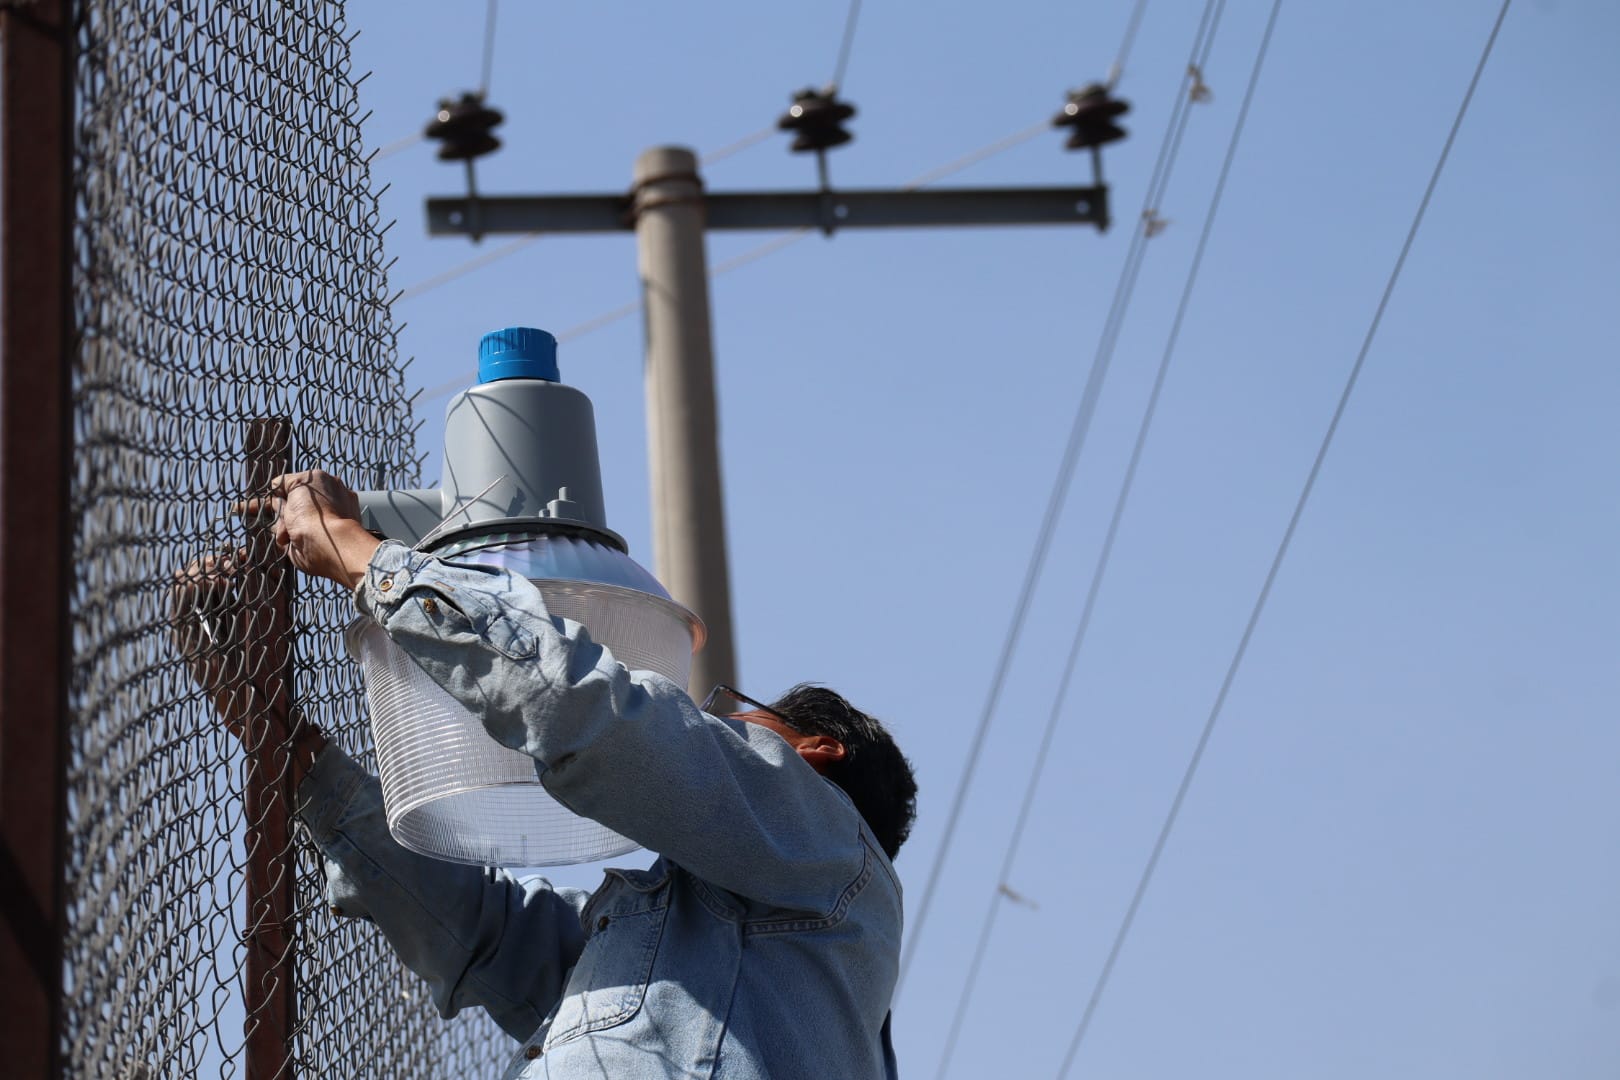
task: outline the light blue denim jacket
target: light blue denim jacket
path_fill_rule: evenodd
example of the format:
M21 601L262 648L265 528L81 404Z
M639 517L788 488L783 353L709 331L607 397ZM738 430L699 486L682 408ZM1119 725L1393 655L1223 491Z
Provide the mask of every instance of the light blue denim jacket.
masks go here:
M425 979L443 1016L480 1004L521 1044L503 1076L531 1078L892 1078L897 1074L887 1024L901 937L901 890L891 864L846 795L804 763L782 738L764 727L703 714L674 682L650 672L628 672L577 623L550 617L531 583L504 570L447 563L389 541L377 550L355 603L448 692L480 713L495 740L532 755L545 788L561 802L660 854L648 870L610 870L594 893L428 858L402 849L387 832L379 784L334 746L323 752L300 789L301 816L324 856L330 901L339 912L373 919L406 964Z

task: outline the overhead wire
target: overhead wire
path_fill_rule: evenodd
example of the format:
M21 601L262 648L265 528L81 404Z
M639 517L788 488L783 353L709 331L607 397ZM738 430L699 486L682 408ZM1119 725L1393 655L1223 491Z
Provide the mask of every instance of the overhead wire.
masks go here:
M373 152L369 160L373 162L385 159L413 146L423 140L425 136L422 132L418 131L402 137L385 144Z
M1025 787L1014 828L1006 847L958 1001L938 1073L942 1078L947 1072L993 931L1003 904L1048 757L1088 633L1100 588L1106 574L1189 305L1261 74L1282 0L1275 0L1261 37L1244 95L1233 126L1155 376L1086 593L1082 608Z
M1248 648L1347 407L1462 124L1510 8L1512 0L1503 0L1441 149L1331 417L1209 713L1104 962L1093 987L1058 1074L1059 1080L1067 1075L1083 1041L1173 829Z
M1131 52L1149 0L1136 0L1127 21L1127 25L1119 48L1106 76L1105 85L1112 90L1118 83L1124 72L1126 63Z
M495 46L498 0L487 0L485 28L479 88L478 94L482 98L487 98L490 89Z
M541 233L527 233L484 251L466 261L405 288L395 295L394 302L411 299L483 267L506 258L531 245L541 238Z
M995 711L1066 501L1072 478L1080 456L1145 255L1146 243L1176 160L1192 99L1189 93L1193 68L1205 59L1220 22L1226 0L1206 0L1189 57L1143 201L1143 207L1124 260L1093 359L1046 504L1011 617L947 815L943 831L902 952L895 993L898 998L915 957Z
M753 147L777 134L779 130L775 124L770 124L704 155L700 159L700 164L706 168Z
M831 91L836 91L843 86L861 8L861 0L851 0L846 17L841 43L832 79L827 88Z

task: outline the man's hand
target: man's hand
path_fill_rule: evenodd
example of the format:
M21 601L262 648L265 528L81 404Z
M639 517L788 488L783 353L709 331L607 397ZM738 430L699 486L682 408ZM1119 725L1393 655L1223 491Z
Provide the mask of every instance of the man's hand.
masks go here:
M243 592L250 587L247 549L200 557L178 572L171 587L169 621L174 643L185 659L194 681L208 694L225 728L251 750L285 742L293 785L300 784L327 741L323 733L294 709L282 716L288 705L272 646L244 603Z
M253 687L252 676L263 664L263 644L249 640L239 594L239 575L249 553L244 548L235 552L199 557L176 573L170 594L169 623L175 646L186 661L193 679L209 696L226 727L239 739L243 737L245 721L255 708L263 708L263 696Z
M276 515L274 540L297 568L309 574L324 577L353 590L363 578L371 557L381 543L361 525L358 496L337 478L318 470L281 475L272 481L269 496L237 505L237 511L252 514L270 511Z

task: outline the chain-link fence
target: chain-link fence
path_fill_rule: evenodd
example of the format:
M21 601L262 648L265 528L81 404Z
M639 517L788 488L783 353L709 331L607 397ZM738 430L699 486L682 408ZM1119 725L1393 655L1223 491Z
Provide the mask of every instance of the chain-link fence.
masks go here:
M285 592L265 541L229 510L249 489L249 421L286 417L297 467L323 466L359 486L411 486L418 463L390 318L377 204L370 188L340 0L78 0L75 159L75 320L72 649L69 728L67 916L63 1050L69 1076L483 1076L504 1058L503 1036L480 1015L444 1024L371 926L333 919L321 902L318 863L271 819L285 811L285 721L223 716L197 684L174 630L183 623L196 664L246 658L247 669L224 674L261 714L293 703L363 761L370 752L356 672L339 642L349 598L305 581ZM196 556L247 549L233 587L176 588L175 573ZM269 1035L280 1057L267 1073L249 1043ZM280 888L289 867L295 875L282 907L262 896ZM254 651L236 652L241 634L261 637ZM271 464L258 446L260 479Z

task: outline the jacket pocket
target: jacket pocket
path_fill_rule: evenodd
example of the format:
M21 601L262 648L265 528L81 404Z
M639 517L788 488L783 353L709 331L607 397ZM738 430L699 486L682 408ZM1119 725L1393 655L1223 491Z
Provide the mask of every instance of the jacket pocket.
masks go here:
M590 937L570 974L544 1046L545 1050L588 1033L623 1024L638 1012L644 1002L670 901L670 873L666 868L660 872L609 870L605 882L581 914L582 922Z

